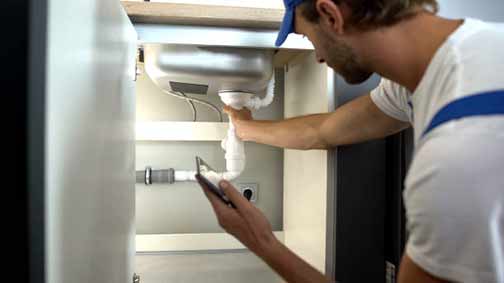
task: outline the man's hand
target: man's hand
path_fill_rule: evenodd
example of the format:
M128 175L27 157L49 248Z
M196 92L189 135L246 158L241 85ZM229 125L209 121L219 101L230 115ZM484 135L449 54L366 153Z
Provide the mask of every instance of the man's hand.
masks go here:
M291 251L275 238L270 224L261 212L245 198L239 194L236 190L229 182L221 181L219 185L229 200L233 203L236 208L233 208L227 205L210 191L205 184L200 183L216 214L220 225L229 233L235 237L248 248L253 252L260 257L272 268L289 283L328 283L330 280Z
M200 183L215 212L221 227L227 232L232 235L253 252L259 255L263 254L271 247L276 244L277 240L274 235L270 224L263 214L234 188L229 182L221 181L219 185L229 199L237 208L232 208L228 206L216 196L202 183Z
M243 128L243 122L249 121L253 120L252 114L250 110L248 108L244 108L241 110L237 110L229 106L224 106L223 111L227 114L228 114L235 127L237 136L241 139L244 140L246 139L246 134Z
M245 120L243 121L253 120L252 114L250 110L248 108L244 108L241 110L237 110L229 106L225 106L223 109L224 112L230 116L233 121L240 121Z

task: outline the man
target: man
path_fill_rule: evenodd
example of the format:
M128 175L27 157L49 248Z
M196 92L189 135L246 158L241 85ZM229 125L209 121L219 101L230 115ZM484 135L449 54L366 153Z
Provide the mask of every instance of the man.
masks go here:
M281 45L289 33L294 32L306 36L314 44L318 62L327 64L351 83L362 83L376 72L384 78L378 88L368 94L341 107L332 113L313 115L280 121L253 121L249 110L237 111L225 108L236 126L237 133L242 139L286 148L303 149L322 149L384 137L413 126L415 131L415 156L405 183L406 187L404 197L408 220L409 239L399 272L399 282L503 282L504 234L504 56L504 27L472 19L450 20L436 16L437 2L431 0L285 0L286 13L277 43ZM212 195L207 193L222 227L264 260L288 282L328 282L327 278L304 262L276 240L265 217L234 190L228 182L222 182L221 186L236 205L236 209L225 206Z

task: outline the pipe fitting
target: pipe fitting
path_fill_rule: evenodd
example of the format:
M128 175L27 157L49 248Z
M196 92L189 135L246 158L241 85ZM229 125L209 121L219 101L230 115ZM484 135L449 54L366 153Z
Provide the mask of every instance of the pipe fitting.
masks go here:
M160 184L173 184L175 181L175 170L171 168L169 169L157 170L153 170L149 165L145 170L141 171L136 171L136 183L144 183L145 185Z

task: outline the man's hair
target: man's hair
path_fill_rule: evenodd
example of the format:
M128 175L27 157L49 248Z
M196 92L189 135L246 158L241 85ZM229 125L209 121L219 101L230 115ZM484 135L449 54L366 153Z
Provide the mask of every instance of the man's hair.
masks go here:
M438 4L436 0L332 0L336 5L345 4L351 9L351 16L347 20L351 26L360 29L367 29L393 25L400 21L410 17L417 13L419 7L437 14L438 9ZM310 22L315 23L319 21L320 16L316 8L316 4L317 0L305 0L301 6L301 14Z

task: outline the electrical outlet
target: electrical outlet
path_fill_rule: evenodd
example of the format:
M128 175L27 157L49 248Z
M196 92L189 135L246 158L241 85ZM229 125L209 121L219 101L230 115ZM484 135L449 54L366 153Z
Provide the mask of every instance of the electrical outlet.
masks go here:
M256 203L258 198L258 194L259 186L257 183L245 183L241 184L238 184L237 188L239 192L251 202Z

